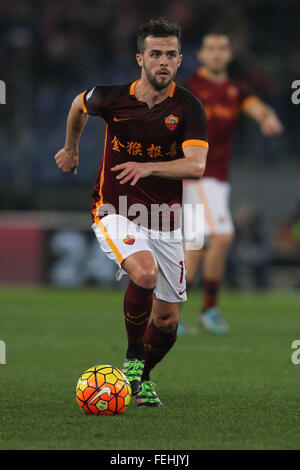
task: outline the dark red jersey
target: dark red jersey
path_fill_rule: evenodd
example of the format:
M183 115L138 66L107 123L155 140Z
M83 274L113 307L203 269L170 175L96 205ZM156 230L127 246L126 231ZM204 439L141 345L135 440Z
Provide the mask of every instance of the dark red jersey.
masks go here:
M130 181L122 185L116 178L118 172L112 172L111 167L129 161L142 162L151 162L170 161L184 157L183 150L187 145L199 145L207 148L206 125L205 113L201 102L189 91L173 83L168 97L162 102L149 109L146 103L138 100L134 93L137 81L133 83L120 86L98 86L82 94L82 106L86 114L101 116L107 122L104 152L93 194L92 215L94 223L107 213L103 210L108 204L112 205L116 213L120 213L120 196L126 196L127 208L137 204L144 205L150 217L154 205L166 204L170 206L181 204L182 194L182 181L150 176L139 180L134 187L130 185ZM126 214L130 221L137 216Z
M210 80L205 76L205 69L199 68L196 75L186 82L186 87L202 101L205 109L207 120L207 132L209 148L204 176L217 178L218 180L227 181L229 174L229 165L234 132L237 123L237 119L241 110L245 110L249 104L258 98L247 90L245 86L240 83L229 80L220 83L216 83Z

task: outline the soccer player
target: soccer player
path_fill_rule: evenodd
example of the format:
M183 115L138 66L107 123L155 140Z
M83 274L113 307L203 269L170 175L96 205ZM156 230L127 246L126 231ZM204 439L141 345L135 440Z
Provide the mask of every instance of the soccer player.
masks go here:
M202 65L198 69L196 74L187 81L186 87L202 100L206 112L209 149L206 166L203 178L197 181L184 183L183 194L183 204L189 204L203 203L204 207L205 229L205 245L204 249L192 241L187 242L185 248L186 272L186 279L188 288L192 286L198 273L201 261L203 261L203 303L199 318L203 326L210 332L219 335L229 333L229 326L222 317L218 305L218 296L220 285L222 280L226 255L232 241L234 230L229 208L229 164L233 137L239 114L242 111L259 123L261 132L266 136L273 136L282 133L282 125L273 109L264 103L256 96L248 91L244 85L231 80L227 72L227 67L232 59L232 49L228 36L221 34L208 34L203 37L202 43L198 51L198 58ZM187 235L191 230L191 221L185 215L184 222ZM181 323L182 333L187 332Z
M180 26L162 19L152 20L140 28L137 39L138 51L136 58L141 71L140 78L135 82L117 86L100 85L83 92L74 99L68 116L65 146L55 156L56 163L62 171L77 173L79 140L89 115L100 116L106 121L106 132L104 152L93 194L92 213L92 226L101 248L120 267L117 278L127 273L130 279L124 298L124 315L128 344L123 369L130 383L138 405L161 406L154 384L150 379L150 372L172 347L176 340L179 304L186 300L184 253L180 223L182 192L182 180L199 178L203 175L208 147L206 136L206 121L202 104L193 94L176 84L174 78L182 60L180 49L181 33Z

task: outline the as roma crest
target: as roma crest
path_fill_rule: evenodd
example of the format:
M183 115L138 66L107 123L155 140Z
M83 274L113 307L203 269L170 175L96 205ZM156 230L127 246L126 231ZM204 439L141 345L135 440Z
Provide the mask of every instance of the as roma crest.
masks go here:
M177 127L179 120L178 116L170 115L169 116L165 118L165 124L170 131L174 131Z
M123 240L124 243L128 245L133 245L135 241L135 237L132 235L127 235Z

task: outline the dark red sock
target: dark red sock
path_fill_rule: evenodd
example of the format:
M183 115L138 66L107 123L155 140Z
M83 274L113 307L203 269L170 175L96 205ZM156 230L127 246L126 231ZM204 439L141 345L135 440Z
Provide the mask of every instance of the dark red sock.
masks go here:
M123 306L124 310L125 325L128 339L128 349L126 357L131 358L137 357L142 360L144 353L143 338L148 325L149 319L151 313L152 307L153 289L149 289L138 286L130 279L127 289L125 293Z
M172 347L176 341L177 337L176 331L168 333L163 331L156 326L153 321L148 325L144 338L144 344L146 352L144 369L143 376L143 380L149 380L149 376L150 372L158 362L160 362Z
M205 279L204 278L203 287L203 310L214 307L217 303L217 299L219 288L220 282L215 280Z

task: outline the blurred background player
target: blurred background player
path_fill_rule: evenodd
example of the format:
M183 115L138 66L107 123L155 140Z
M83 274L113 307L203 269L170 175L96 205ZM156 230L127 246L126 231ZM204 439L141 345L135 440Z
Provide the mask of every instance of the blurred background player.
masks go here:
M181 30L178 25L160 19L150 21L140 28L138 35L138 52L136 58L142 74L138 80L124 85L98 86L86 91L74 99L68 118L65 146L55 156L56 163L62 171L77 174L79 140L89 115L100 116L106 121L106 136L103 157L94 189L92 211L93 229L103 252L119 266L118 280L127 273L130 279L124 297L123 307L128 346L123 366L124 372L131 384L132 394L137 396L137 405L162 406L150 377L150 372L175 344L178 321L179 303L186 301L186 292L184 262L184 250L179 217L181 213L182 179L197 178L203 175L207 152L205 112L199 100L191 93L176 84L173 80L182 61L180 50ZM126 209L121 207L126 197ZM151 313L153 320L148 324Z
M242 111L252 118L259 124L262 135L270 137L282 133L283 127L274 110L263 102L255 95L249 92L244 84L232 81L228 75L227 68L232 59L233 55L229 37L223 34L213 33L205 35L198 51L197 57L201 65L194 76L187 80L185 86L203 101L206 113L208 140L210 146L204 176L198 181L184 182L183 199L184 204L204 203L204 213L205 225L204 229L205 241L204 249L192 241L187 241L185 247L186 272L187 288L192 287L198 273L201 261L203 265L203 303L199 319L201 324L210 332L217 335L229 333L229 326L222 317L218 305L218 295L223 276L225 262L227 253L233 239L234 229L229 207L230 186L229 181L229 168L233 137L239 114ZM192 232L192 221L185 216L185 233ZM188 333L184 325L180 323L180 333Z

